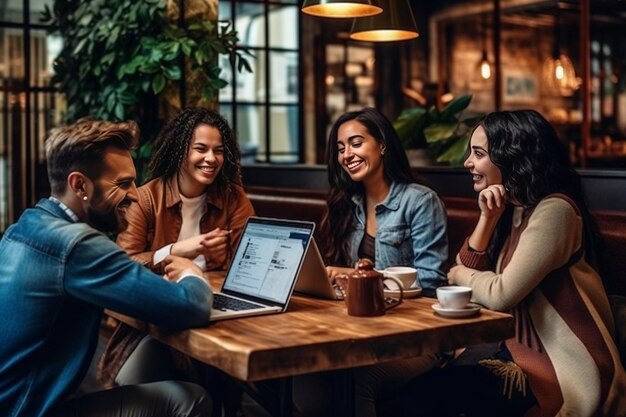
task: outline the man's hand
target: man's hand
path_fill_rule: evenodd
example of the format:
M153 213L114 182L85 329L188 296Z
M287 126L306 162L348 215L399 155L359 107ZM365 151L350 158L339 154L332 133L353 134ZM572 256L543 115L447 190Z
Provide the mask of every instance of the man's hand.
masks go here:
M203 272L199 266L189 259L182 257L172 255L168 255L164 260L165 265L164 269L165 273L164 277L170 281L176 281L186 275L196 275L201 277L203 276Z

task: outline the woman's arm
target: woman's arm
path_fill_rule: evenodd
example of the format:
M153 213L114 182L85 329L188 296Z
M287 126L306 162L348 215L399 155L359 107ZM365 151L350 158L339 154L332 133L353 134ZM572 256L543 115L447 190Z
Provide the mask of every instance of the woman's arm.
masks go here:
M556 197L542 200L531 215L526 228L521 234L519 241L508 265L499 273L492 271L480 271L460 265L452 268L447 277L451 283L473 287L473 299L491 309L503 311L509 310L527 296L551 272L565 265L582 244L582 220L572 206L563 199Z
M447 221L445 209L441 201L434 192L428 192L419 197L419 201L410 214L409 220L413 254L413 265L418 271L418 279L421 286L424 290L433 292L437 287L446 284L446 278L443 268L448 256Z
M118 234L116 242L131 258L150 268L153 268L153 259L154 251L145 251L149 247L148 236L149 220L150 216L154 216L154 213L148 212L148 208L142 206L142 198L139 202L133 203L127 208L125 217L128 224L127 228ZM143 191L139 189L139 194Z

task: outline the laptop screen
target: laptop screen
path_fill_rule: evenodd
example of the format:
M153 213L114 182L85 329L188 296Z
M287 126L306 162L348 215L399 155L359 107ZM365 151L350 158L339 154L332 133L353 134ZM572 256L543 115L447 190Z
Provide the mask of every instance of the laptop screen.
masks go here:
M315 227L314 223L307 222L250 217L243 232L223 285L222 292L238 295L245 295L275 303L286 304L290 295Z

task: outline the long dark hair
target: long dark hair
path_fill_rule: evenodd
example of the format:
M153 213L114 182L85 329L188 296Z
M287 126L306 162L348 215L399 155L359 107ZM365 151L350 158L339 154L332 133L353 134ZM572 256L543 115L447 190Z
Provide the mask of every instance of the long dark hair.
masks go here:
M533 110L493 112L486 116L480 124L484 128L488 142L490 159L501 171L504 186L510 196L526 207L534 207L545 197L554 193L563 193L574 201L583 219L584 231L584 242L587 260L594 264L596 260L596 252L601 244L600 236L596 225L587 207L579 175L570 162L568 153L565 146L559 139L554 127L540 114ZM509 209L501 218L492 241L494 256L499 252L510 230L512 209Z
M355 120L362 124L377 142L385 146L385 152L383 156L383 173L385 180L391 182L408 183L417 182L412 174L406 154L391 123L384 115L374 108L365 108L359 111L345 113L336 120L330 131L326 152L329 184L330 188L327 199L327 212L321 223L321 244L326 263L334 265L347 265L348 259L348 243L346 239L354 210L354 204L351 199L353 195L364 192L362 183L354 182L338 161L338 131L341 125L351 120Z
M165 181L176 175L186 160L195 129L199 124L205 124L216 128L220 133L224 150L224 163L216 180L217 189L222 193L229 189L231 184L241 184L240 151L234 134L227 121L217 112L204 108L192 107L182 111L171 121L166 125L156 138L152 157L149 164L149 171L148 180L160 177Z

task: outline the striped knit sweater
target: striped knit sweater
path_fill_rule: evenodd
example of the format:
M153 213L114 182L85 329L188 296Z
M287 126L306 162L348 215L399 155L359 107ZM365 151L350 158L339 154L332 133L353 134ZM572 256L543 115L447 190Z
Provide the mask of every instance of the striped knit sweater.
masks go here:
M512 313L516 323L516 335L505 342L515 361L526 374L533 393L539 404L528 412L527 416L617 417L626 416L626 375L613 339L614 324L607 298L599 274L585 261L582 244L583 230L582 220L574 203L564 196L558 194L546 197L534 208L515 207L511 232L498 257L495 267L489 265L486 253L473 251L466 241L458 257L463 265L455 279L457 284L472 286L474 300L490 309Z

